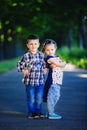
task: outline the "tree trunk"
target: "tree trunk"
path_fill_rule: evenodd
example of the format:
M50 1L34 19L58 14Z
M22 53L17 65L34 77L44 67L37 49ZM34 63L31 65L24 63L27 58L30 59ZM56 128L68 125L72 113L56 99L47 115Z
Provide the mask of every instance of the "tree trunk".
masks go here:
M71 48L72 48L73 43L71 42L73 42L72 31L72 26L70 24L68 32L68 47Z
M11 27L11 25L5 26L7 25L4 25L3 32L4 36L3 49L3 58L5 59L9 59L15 57L15 51L16 45L15 47L16 42L15 44L16 35L14 32L13 34L14 28ZM7 31L10 27L12 30L13 31L9 34L8 35ZM9 36L12 37L12 41L8 41L8 38Z
M86 21L85 17L82 17L82 21L81 28L82 35L84 48L87 49L87 30Z
M79 44L79 48L82 49L83 47L83 42L82 35L79 31L79 36L78 40Z

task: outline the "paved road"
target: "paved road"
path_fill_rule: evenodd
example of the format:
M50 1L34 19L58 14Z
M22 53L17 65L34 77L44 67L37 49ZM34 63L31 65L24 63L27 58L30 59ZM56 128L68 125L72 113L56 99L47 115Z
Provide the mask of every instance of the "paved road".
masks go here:
M56 112L57 112L63 116L63 119L59 120L40 119L32 120L26 118L27 113L26 98L25 87L22 83L21 81L22 75L21 73L18 73L16 69L14 69L6 73L2 74L0 74L0 130L87 130L87 71L74 68L72 69L74 70L71 69L67 71L64 72L64 80L63 85L61 89L61 97L56 107ZM46 104L43 104L43 112L47 111L46 110Z

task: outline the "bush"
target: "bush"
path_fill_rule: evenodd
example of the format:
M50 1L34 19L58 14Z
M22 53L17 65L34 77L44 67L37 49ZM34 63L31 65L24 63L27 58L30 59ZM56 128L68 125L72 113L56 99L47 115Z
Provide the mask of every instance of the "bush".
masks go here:
M64 60L67 62L69 62L80 67L84 69L87 69L87 50L85 49L74 48L70 49L67 47L63 47L57 50L57 55L58 55Z
M81 58L79 62L77 62L77 66L81 67L82 68L87 69L87 59L83 58L85 59Z
M78 59L87 57L87 50L84 49L74 48L72 49L71 49L69 53L69 57L71 57L76 58L74 57L78 58Z

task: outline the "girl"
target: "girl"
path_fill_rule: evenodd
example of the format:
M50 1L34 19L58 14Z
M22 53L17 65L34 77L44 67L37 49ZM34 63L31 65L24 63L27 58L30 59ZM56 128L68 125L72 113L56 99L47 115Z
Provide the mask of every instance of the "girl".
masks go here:
M48 115L49 120L50 119L61 119L62 117L54 112L54 108L58 101L60 96L60 87L62 84L63 75L62 68L65 67L66 63L66 62L63 61L57 56L55 54L57 47L57 45L55 41L51 39L46 39L44 43L43 50L46 56L45 60L47 65L49 69L47 78L44 89L44 101L48 100L47 101Z

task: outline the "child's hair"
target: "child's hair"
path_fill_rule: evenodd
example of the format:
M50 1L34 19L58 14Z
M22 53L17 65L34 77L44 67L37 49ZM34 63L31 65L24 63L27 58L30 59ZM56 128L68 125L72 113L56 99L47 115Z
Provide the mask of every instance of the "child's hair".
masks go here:
M46 44L47 45L54 44L55 48L57 48L57 44L54 40L50 39L46 39L43 44L43 48L42 51L44 52Z
M29 40L33 40L31 39L35 40L38 39L39 41L39 37L35 35L29 35L27 39L26 45L29 41Z

